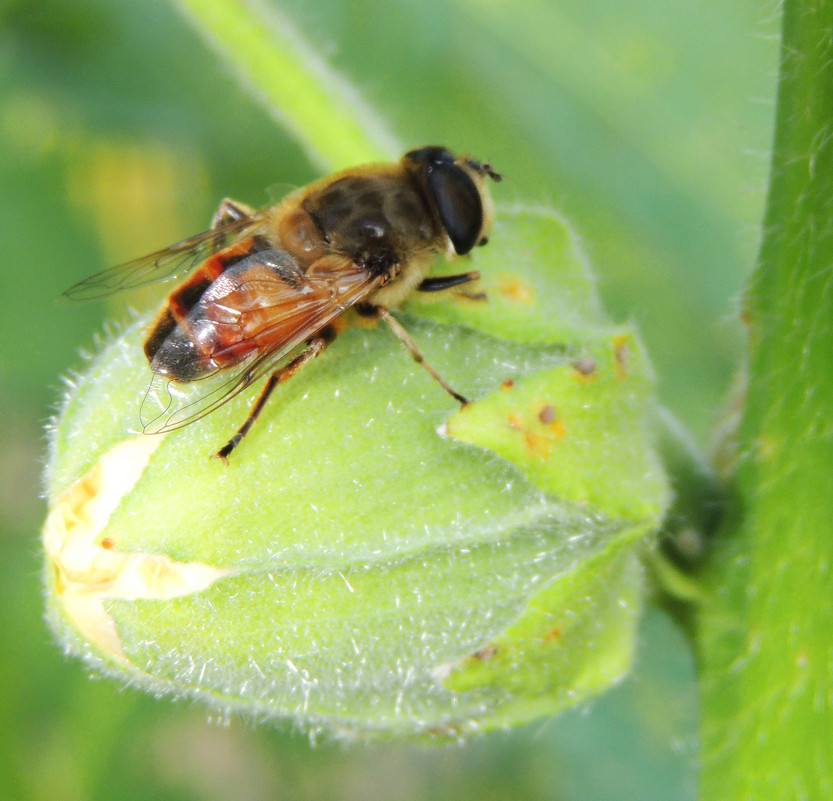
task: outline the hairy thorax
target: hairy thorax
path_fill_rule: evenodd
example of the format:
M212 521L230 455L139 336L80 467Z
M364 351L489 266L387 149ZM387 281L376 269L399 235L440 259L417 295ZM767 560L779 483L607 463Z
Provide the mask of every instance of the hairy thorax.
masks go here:
M274 210L268 227L277 233L277 245L292 254L304 271L334 269L345 259L375 275L387 276L389 280L369 301L375 304L395 306L416 287L428 272L437 254L450 251L447 235L415 185L396 170L391 170L389 174L355 175L348 172L336 180L322 185L314 184L290 196Z

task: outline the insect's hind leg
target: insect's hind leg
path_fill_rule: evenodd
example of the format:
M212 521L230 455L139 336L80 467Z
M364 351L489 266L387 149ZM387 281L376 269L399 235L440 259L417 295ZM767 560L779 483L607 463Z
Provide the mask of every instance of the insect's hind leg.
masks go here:
M212 218L211 229L215 229L227 223L233 222L244 218L253 216L256 212L253 208L247 205L229 198L224 198L219 205Z
M291 360L271 374L252 406L246 419L233 437L211 457L221 460L224 464L228 465L228 457L248 432L259 415L276 386L286 381L322 352L334 338L334 333L326 330L308 342L307 347Z

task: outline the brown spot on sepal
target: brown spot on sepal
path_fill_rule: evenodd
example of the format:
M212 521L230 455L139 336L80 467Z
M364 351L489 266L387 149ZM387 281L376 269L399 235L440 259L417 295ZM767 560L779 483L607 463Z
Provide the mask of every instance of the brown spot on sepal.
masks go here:
M542 638L544 642L552 642L556 641L560 639L562 635L562 630L560 626L556 626L544 633Z
M546 431L545 436L554 440L562 439L566 432L564 421L556 407L552 404L548 402L543 402L532 408L535 413L539 422L546 427Z
M544 459L550 456L553 444L558 440L564 437L566 430L563 420L553 404L546 402L538 402L533 404L527 415L517 412L511 412L507 414L506 421L509 428L522 433L523 439L523 446L530 455L536 458Z
M560 439L564 437L566 433L566 429L563 418L558 417L548 424L549 433L556 439Z
M546 425L551 423L555 420L556 416L555 408L552 405L548 404L541 408L538 414L538 418L540 422Z
M618 336L613 339L614 353L614 359L617 381L623 381L627 376L627 372L629 364L630 349L628 344L628 340L626 336Z
M597 376L597 365L595 360L590 357L583 357L572 364L573 372L574 377L581 383L589 383L595 380Z
M545 436L536 433L528 430L524 432L524 447L534 456L543 459L547 458L550 454L553 444L553 440Z
M483 662L489 661L497 655L498 651L498 646L490 643L477 650L472 655L470 659Z
M514 430L524 430L524 423L523 419L520 414L514 413L510 413L507 417L507 422L508 426Z
M535 292L529 285L516 276L503 276L498 281L498 288L502 297L509 302L529 306L533 304L535 300Z

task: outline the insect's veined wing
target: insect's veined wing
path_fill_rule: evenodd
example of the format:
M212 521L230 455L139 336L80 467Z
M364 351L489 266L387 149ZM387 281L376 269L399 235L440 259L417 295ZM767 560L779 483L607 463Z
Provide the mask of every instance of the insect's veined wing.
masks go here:
M211 255L240 239L257 233L264 228L263 214L256 214L227 222L212 229L188 238L157 252L126 262L93 275L66 290L61 297L74 301L83 301L99 299L121 291L184 277Z
M161 433L182 427L214 410L298 352L303 344L350 307L366 298L383 284L384 278L372 275L345 257L328 257L305 274L288 253L274 248L251 255L230 267L208 288L183 321L162 344L151 362L153 377L141 405L140 417L145 433ZM191 373L197 377L187 381L173 381L166 365L175 359L180 376ZM192 347L195 340L202 344L199 353Z

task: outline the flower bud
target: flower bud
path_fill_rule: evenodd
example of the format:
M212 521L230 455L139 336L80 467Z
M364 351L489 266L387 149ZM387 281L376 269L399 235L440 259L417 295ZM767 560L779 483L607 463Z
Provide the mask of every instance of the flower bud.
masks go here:
M518 210L500 215L489 247L476 255L486 297L414 298L398 316L434 368L473 403L459 408L401 349L386 329L349 328L312 364L280 386L227 466L210 457L243 421L253 397L244 392L209 415L165 436L138 432L138 406L151 375L141 350L143 322L136 322L106 344L72 383L52 435L48 483L50 509L44 532L49 621L68 649L98 669L158 692L197 698L225 711L238 709L262 718L287 718L310 730L336 734L458 736L555 712L604 689L623 675L630 663L641 600L639 553L659 526L669 493L647 420L653 407L651 371L635 333L609 325L601 315L586 266L563 222L546 212Z

